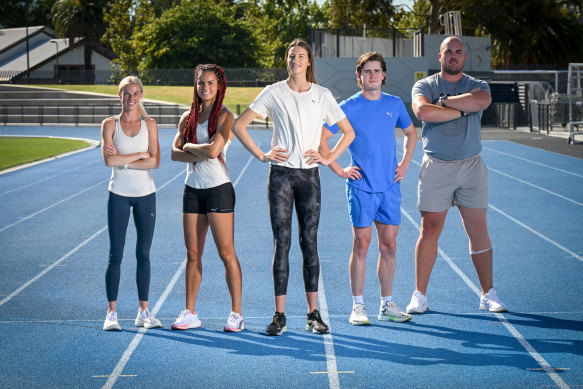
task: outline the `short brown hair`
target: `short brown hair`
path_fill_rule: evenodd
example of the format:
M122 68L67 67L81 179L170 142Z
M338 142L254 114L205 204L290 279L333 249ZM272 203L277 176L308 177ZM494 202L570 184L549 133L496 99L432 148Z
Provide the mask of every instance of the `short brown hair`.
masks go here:
M381 65L382 71L386 73L386 63L383 57L380 53L376 52L370 52L360 56L357 61L356 68L356 74L359 76L358 81L358 86L361 87L362 85L360 78L361 70L366 63L370 61L378 61ZM382 81L382 85L386 85L386 76Z
M307 51L310 64L307 69L306 76L308 82L316 83L316 80L314 66L314 58L312 50L310 45L302 39L296 38L289 44L286 50L285 55L285 60L287 65L287 60L289 52L292 48L298 46L303 48ZM289 74L289 68L288 71Z

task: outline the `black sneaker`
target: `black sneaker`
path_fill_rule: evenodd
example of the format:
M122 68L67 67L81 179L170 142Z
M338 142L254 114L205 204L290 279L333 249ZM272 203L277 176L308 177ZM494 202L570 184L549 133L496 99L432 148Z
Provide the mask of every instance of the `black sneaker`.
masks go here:
M280 335L287 330L286 323L286 319L285 314L276 311L274 315L271 323L267 326L266 331L268 335Z
M329 333L329 327L323 321L318 310L316 309L311 312L307 314L307 321L306 330L311 331L314 333L326 334Z

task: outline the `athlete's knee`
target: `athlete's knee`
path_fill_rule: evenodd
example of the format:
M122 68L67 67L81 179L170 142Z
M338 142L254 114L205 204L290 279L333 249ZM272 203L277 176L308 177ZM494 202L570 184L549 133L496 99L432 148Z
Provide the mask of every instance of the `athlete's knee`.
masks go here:
M219 256L225 265L226 266L233 263L238 262L238 261L234 248L231 248L227 249L222 249L218 250Z
M187 259L186 257L187 262L192 263L197 263L201 261L202 252L197 249L193 248L187 248Z

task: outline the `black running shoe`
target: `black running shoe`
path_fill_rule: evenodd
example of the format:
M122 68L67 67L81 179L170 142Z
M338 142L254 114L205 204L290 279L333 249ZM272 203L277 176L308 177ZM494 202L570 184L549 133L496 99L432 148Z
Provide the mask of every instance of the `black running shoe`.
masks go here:
M307 314L307 321L306 330L311 331L314 333L326 334L329 333L329 327L323 321L318 310L316 309L311 312Z
M285 314L276 311L274 315L271 323L267 326L266 330L267 334L273 336L280 335L287 330L286 323L286 319Z

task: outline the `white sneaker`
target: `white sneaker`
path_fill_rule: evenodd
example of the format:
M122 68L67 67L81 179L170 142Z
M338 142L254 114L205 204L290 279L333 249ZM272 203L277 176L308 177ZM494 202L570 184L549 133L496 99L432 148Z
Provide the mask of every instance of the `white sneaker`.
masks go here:
M241 332L245 328L243 320L243 317L239 314L235 312L231 311L231 312L228 318L226 326L224 328L224 332Z
M406 308L406 313L421 314L428 310L428 301L427 297L418 291L414 291L411 300L409 304Z
M117 313L115 311L111 311L107 313L103 328L104 331L120 331L121 327L118 321L117 317Z
M362 325L370 325L370 322L368 317L367 317L364 304L356 303L354 303L351 315L349 321L351 324L359 326Z
M507 312L507 307L498 297L494 288L492 288L486 293L481 295L480 302L480 309L484 310L488 310L491 312Z
M201 322L198 318L196 311L193 315L187 308L186 310L182 311L176 320L171 326L171 330L184 330L193 328L197 328L201 326Z
M380 311L378 316L378 320L385 321L403 322L407 321L411 319L411 315L405 313L401 311L397 304L393 301L387 301L385 305L380 307Z
M162 326L161 322L157 319L150 313L149 308L144 310L139 310L137 317L135 320L135 325L138 327L143 327L147 329L154 328L161 328Z

